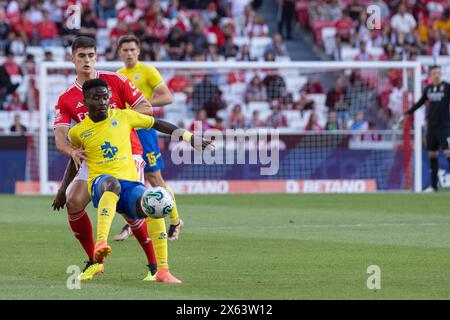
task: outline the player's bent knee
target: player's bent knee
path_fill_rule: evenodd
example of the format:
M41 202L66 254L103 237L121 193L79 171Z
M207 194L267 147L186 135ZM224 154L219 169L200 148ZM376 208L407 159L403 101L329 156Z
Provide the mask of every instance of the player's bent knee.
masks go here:
M107 191L115 193L117 195L119 195L121 192L121 187L120 182L116 178L112 176L108 176L103 180L101 188L102 192L101 192L103 195L103 192Z
M79 182L77 181L70 185L66 193L66 205L69 212L78 212L84 209L90 201L90 197L87 191L87 182Z
M429 151L428 154L430 158L437 158L438 156L438 151Z

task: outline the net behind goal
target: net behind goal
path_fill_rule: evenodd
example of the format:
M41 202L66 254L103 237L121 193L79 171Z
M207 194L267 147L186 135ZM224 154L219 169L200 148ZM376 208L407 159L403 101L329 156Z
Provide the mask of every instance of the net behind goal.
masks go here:
M173 159L173 144L168 137L161 137L160 145L166 165L162 175L173 184L177 192L199 193L208 192L355 192L382 190L421 190L421 170L420 155L420 119L416 118L416 131L410 122L402 129L393 129L393 123L420 93L420 64L416 62L250 62L201 63L160 62L151 64L157 67L173 94L173 104L155 112L158 116L187 129L193 129L194 120L203 119L206 127L242 129L244 137L249 129L258 131L265 127L276 128L278 136L269 149L279 152L278 172L272 175L261 175L261 168L267 167L267 163L228 163L215 160L214 164L174 164ZM40 89L40 118L39 129L30 139L28 171L36 174L27 175L29 180L39 180L40 193L54 193L63 174L67 159L56 150L53 133L53 109L58 97L75 79L72 63L43 63L40 67L39 83ZM95 69L113 71L123 66L120 62L99 62ZM248 141L244 146L245 159L249 159L252 150L267 147L258 141L253 147ZM217 147L228 152L238 152L241 147L234 141Z

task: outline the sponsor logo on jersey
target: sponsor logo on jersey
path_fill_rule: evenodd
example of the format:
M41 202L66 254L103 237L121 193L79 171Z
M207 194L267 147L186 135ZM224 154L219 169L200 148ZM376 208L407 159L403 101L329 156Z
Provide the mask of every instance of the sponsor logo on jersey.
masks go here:
M118 151L118 148L114 146L111 145L109 141L106 141L104 145L101 146L101 148L103 152L103 157L106 158L110 159L114 157Z
M62 117L61 113L59 109L56 109L55 112L54 121L57 122L61 120L62 118Z
M79 120L79 122L80 122L86 118L88 114L88 112L84 112L86 113L78 113L77 116Z
M76 108L80 108L84 106L85 105L81 102L78 102L76 106Z
M90 129L86 131L81 134L81 137L84 138L84 139L89 137L93 135L92 134L93 130L91 129Z

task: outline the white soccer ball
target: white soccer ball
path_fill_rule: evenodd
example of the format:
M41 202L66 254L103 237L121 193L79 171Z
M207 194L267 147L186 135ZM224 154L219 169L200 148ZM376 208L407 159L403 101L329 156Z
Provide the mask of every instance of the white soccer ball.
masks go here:
M170 192L165 188L157 186L149 189L145 191L141 199L141 207L144 213L148 216L154 218L163 218L169 214L170 214L174 207L174 200Z

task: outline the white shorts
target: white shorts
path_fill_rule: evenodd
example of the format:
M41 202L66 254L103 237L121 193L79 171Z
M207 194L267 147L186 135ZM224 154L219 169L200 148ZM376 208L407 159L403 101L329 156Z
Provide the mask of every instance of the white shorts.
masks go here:
M146 163L142 156L140 155L133 155L133 157L138 174L138 178L141 183L145 184L144 168L146 167Z
M144 169L146 165L145 161L144 160L141 155L133 155L133 159L138 173L138 177L140 182L144 183L145 179L144 174ZM76 175L74 179L74 181L78 180L87 181L89 176L88 169L85 161L83 161L81 166Z

